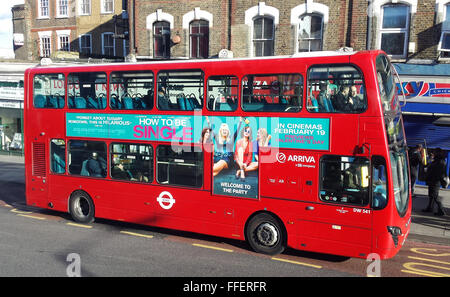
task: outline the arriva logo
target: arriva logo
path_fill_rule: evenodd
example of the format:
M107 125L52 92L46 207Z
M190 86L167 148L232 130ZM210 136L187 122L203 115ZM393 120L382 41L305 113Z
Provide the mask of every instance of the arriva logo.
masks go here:
M281 152L277 153L276 157L277 161L281 163L285 163L286 159L286 155L283 153L279 153Z
M285 163L286 161L291 162L310 163L315 163L315 159L313 156L297 155L291 155L287 156L283 153L277 153L276 157L277 161L281 163Z

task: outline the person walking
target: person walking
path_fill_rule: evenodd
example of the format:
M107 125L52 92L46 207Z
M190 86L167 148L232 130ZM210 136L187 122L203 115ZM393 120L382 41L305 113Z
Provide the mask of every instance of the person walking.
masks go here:
M427 212L432 212L434 202L438 207L438 211L434 214L440 216L446 215L444 209L440 196L439 198L439 192L441 185L441 181L445 176L446 167L444 153L442 149L438 148L435 151L433 160L430 164L427 169L427 174L426 183L428 186L428 192L429 200L427 208L422 211Z
M423 161L422 155L422 151L423 149L421 144L418 144L411 152L409 156L410 162L410 166L411 186L411 193L413 197L415 196L414 192L415 188L415 183L418 177L418 173L419 167Z

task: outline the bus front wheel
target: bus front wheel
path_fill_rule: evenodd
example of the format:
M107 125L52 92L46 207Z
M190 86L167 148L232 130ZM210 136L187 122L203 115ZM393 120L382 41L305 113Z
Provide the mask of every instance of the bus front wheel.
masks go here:
M267 213L260 213L251 218L247 225L246 234L247 240L250 245L254 251L261 253L272 255L280 254L284 251L286 239L284 230L282 224L273 216Z
M85 223L90 223L94 221L94 217L95 211L94 204L90 196L86 193L82 191L75 191L71 196L69 202L69 211L72 217L76 222Z

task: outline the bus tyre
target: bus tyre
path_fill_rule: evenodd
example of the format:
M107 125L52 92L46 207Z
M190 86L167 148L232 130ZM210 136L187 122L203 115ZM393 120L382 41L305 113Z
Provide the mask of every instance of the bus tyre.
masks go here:
M276 218L269 214L265 213L260 213L249 220L246 230L246 237L248 242L254 251L270 255L274 255L279 254L283 252L285 248L285 241L286 243L285 233L281 223Z
M88 224L94 221L94 217L95 211L94 204L90 196L86 192L80 191L75 191L71 196L69 203L69 211L73 219L77 222Z

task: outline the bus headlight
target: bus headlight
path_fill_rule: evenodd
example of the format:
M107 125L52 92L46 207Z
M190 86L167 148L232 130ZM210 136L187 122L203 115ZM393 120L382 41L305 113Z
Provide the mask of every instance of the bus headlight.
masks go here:
M394 236L398 236L403 234L402 233L401 228L400 228L396 226L387 226L388 231Z
M402 233L401 228L400 228L396 226L387 226L387 229L388 231L391 235L393 239L395 246L396 248L398 244L398 236L402 235Z

